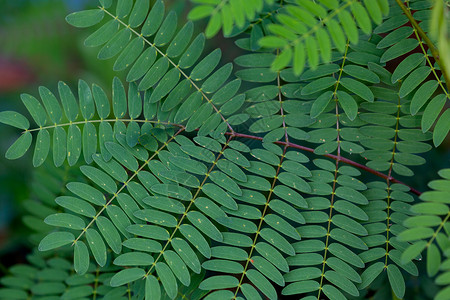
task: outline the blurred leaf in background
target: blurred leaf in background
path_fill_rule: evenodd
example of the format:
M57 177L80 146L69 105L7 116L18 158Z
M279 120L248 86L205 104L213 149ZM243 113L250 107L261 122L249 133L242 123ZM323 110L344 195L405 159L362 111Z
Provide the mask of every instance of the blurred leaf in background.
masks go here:
M23 92L33 92L38 84L47 83L51 86L56 86L57 80L66 80L73 83L78 79L80 70L85 68L83 59L87 54L80 53L77 43L83 38L77 38L77 32L68 26L63 17L70 11L86 8L89 1L81 0L58 1L54 0L0 0L0 110L23 110L19 95ZM22 259L29 243L27 237L31 232L24 224L19 216L25 214L23 202L28 201L35 201L36 195L29 195L29 188L32 184L36 184L36 172L40 172L42 176L54 172L44 167L39 170L31 170L25 173L27 160L14 162L6 160L2 154L0 161L0 263L10 265ZM15 133L8 128L2 128L0 150L5 151L14 138Z
M0 0L0 111L13 110L25 113L19 94L26 93L35 94L39 85L47 86L55 92L60 79L70 85L76 85L81 78L90 84L94 82L99 84L110 94L110 83L116 74L112 68L114 60L100 61L97 57L97 49L85 47L83 42L90 33L75 28L67 24L64 17L71 12L95 7L96 1L83 0ZM60 174L58 170L47 165L26 172L30 157L20 161L8 161L1 154L0 164L0 273L4 272L7 266L24 261L28 249L33 242L40 239L39 229L47 224L38 224L37 220L41 213L45 215L52 208L51 201L58 196L58 190L63 191L66 174ZM166 5L176 11L184 20L191 5L189 1L179 0L167 0ZM11 128L2 128L1 134L0 151L5 152L17 136ZM225 40L219 36L211 42L211 47L216 47ZM31 188L40 190L40 194L30 193ZM47 187L42 180L47 181ZM232 41L228 41L232 45Z

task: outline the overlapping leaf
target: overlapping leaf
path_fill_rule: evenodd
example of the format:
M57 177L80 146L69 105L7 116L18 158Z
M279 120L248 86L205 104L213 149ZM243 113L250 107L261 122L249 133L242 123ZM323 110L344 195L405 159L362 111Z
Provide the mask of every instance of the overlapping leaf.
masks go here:
M340 52L344 53L347 40L356 45L359 40L359 29L365 34L370 34L372 30L372 21L379 25L383 19L383 15L387 15L389 11L388 1L349 1L295 1L284 6L283 11L277 17L278 24L272 24L267 27L270 34L260 39L259 43L262 47L280 49L280 57L272 63L272 70L281 70L292 62L294 74L301 74L305 67L306 61L312 69L316 69L320 59L324 64L332 61L332 50L333 46Z
M449 224L448 219L450 215L449 210L449 197L448 182L450 178L450 169L442 169L438 173L442 179L432 180L428 185L430 190L422 194L420 198L422 202L415 204L410 207L410 211L416 215L405 220L403 224L407 229L401 233L398 237L400 241L413 243L406 248L401 257L402 262L411 264L411 260L421 259L423 255L426 259L427 268L426 269L429 277L435 277L436 284L444 286L434 299L446 299L449 295L449 283L447 279L450 273L448 257L448 228Z

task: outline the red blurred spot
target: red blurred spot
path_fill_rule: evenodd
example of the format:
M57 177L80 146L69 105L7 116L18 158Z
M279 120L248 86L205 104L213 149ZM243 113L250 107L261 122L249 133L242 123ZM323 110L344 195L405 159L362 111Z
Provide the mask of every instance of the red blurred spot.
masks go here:
M12 91L20 89L25 86L32 82L34 77L28 65L24 62L4 57L0 57L0 92L5 92Z

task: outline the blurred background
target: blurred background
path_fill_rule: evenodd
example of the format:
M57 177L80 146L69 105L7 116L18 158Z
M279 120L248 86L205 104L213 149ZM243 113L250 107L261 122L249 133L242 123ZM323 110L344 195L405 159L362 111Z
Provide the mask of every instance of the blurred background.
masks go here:
M0 110L16 110L23 113L24 109L20 99L20 93L36 94L38 85L44 85L54 88L59 79L73 84L80 76L105 82L112 75L108 67L101 68L101 64L96 64L95 54L82 46L82 31L75 30L65 23L64 17L69 12L87 7L89 1L79 0L67 1L41 0L0 0ZM0 273L6 273L6 269L13 264L25 261L25 256L30 250L31 244L28 237L32 230L25 225L23 216L34 210L29 201L37 196L30 195L30 188L34 183L38 171L30 168L30 154L18 161L9 161L4 158L4 154L19 132L7 126L0 126L0 198ZM39 197L46 193L41 190ZM28 220L29 225L35 225ZM88 68L93 71L87 73Z
M63 80L72 87L76 86L78 79L82 79L90 83L97 83L109 92L112 79L117 73L112 71L113 60L99 61L96 57L97 49L83 47L83 41L92 30L82 30L71 27L63 19L68 13L94 6L98 2L93 0L0 0L0 111L13 110L27 114L20 98L21 92L36 95L38 86L43 85L55 92L58 81ZM42 221L46 216L52 213L54 198L64 192L66 182L79 176L77 168L70 170L66 168L55 169L50 162L37 169L32 168L30 154L16 161L9 161L4 158L4 153L19 134L13 127L0 125L0 277L6 272L8 267L14 264L26 262L25 257L31 250L33 245L43 237L38 233L47 229ZM402 178L405 182L425 192L427 182L438 177L436 171L449 166L450 144L448 140L440 148L428 153L426 157L428 165L416 168L416 175L411 178ZM232 39L224 39L220 34L206 44L208 49L221 47L223 51L223 61L232 61L239 52ZM166 6L177 11L183 21L190 8L190 2L185 0L165 0ZM196 23L196 29L205 28L204 24ZM33 186L33 193L29 192Z
M77 86L78 79L82 79L91 84L95 82L110 93L113 76L121 76L112 70L113 60L101 61L97 59L98 48L88 48L83 45L84 39L93 31L74 28L65 22L65 16L72 12L95 7L98 2L94 0L0 0L0 111L13 110L28 115L19 95L26 92L37 97L39 86L45 86L56 93L58 81L63 81L73 88ZM39 168L33 168L31 162L32 151L19 160L11 161L5 159L4 154L20 133L14 128L0 124L0 277L6 273L8 267L17 263L25 263L27 255L43 236L39 232L47 231L46 224L41 221L52 212L55 197L65 192L65 183L79 176L77 168L68 171L69 167L57 169L52 166L51 160ZM207 44L206 51L219 47L223 50L223 61L231 61L239 52L231 39L225 39L219 34ZM179 27L183 26L191 5L190 1L182 0L165 0L166 7L176 11L180 17ZM206 24L196 24L196 31L205 28Z

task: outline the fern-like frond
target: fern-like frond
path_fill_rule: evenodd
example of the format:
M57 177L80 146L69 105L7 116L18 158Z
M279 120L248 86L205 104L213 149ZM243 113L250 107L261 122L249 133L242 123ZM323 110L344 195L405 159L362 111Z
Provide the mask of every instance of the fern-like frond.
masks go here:
M38 250L55 252L73 262L74 275L61 275L54 296L71 291L80 298L98 294L107 299L126 297L130 299L275 299L289 297L308 299L360 299L376 288L376 298L384 298L386 290L400 299L406 295L405 274L417 275L418 269L411 260L427 246L435 253L433 241L443 244L446 218L426 215L433 223L424 227L410 207L417 192L393 176L413 176L415 166L426 163L421 154L430 150L431 134L422 132L420 126L433 109L434 116L440 107L432 100L423 113L418 107L415 115L409 114L416 102L413 91L433 93L432 86L442 85L442 79L428 80L430 73L437 78L438 70L424 54L410 54L417 48L425 51L420 38L409 37L417 29L402 25L408 21L398 6L386 7L387 1L326 0L314 1L284 1L259 9L260 1L254 1L236 14L227 13L245 6L243 1L197 1L200 5L190 13L193 17L212 15L206 34L213 35L223 26L225 33L244 36L235 42L241 49L251 52L235 58L237 80L229 80L233 68L231 63L220 67L221 51L217 49L202 58L205 38L203 33L193 39L193 25L190 21L178 31L175 12L165 13L164 1L125 0L100 0L100 8L69 14L66 21L77 27L99 26L85 41L86 46L101 46L98 58L115 60L114 69L118 72L129 68L125 86L119 78L113 79L111 100L100 87L79 81L77 98L66 84L60 82L58 99L48 88L39 88L41 102L29 94L21 97L36 126L30 129L30 120L15 112L0 112L0 121L25 131L7 152L7 158L19 158L31 146L33 134L37 133L33 161L36 166L43 164L51 152L56 166L77 164L82 153L86 164L80 167L80 175L66 184L67 191L49 193L46 203L35 212L44 219L46 235L39 244ZM417 19L426 18L426 5L421 1L411 4ZM91 278L95 279L74 288L66 278ZM445 199L443 184L437 184L438 196ZM402 60L393 73L389 71L395 59ZM268 50L256 46L265 33L272 33L261 40ZM431 272L436 273L436 260L432 260ZM372 21L380 25L372 32ZM240 94L241 80L246 90ZM40 261L41 267L46 268L46 261ZM446 272L438 278L445 281Z
M403 100L400 104L391 82L391 74L383 68L380 61L385 54L384 50L375 48L382 38L374 35L370 41L360 41L357 46L347 43L344 57L335 56L334 63L322 66L315 70L310 70L296 77L291 67L276 73L268 68L276 56L270 53L249 54L237 58L235 63L245 68L235 73L244 81L257 82L259 86L247 92L247 98L251 105L245 110L251 117L250 131L263 136L262 141L279 143L284 136L285 129L291 141L312 143L315 155L326 155L336 152L335 160L340 161L340 155L361 153L370 168L388 173L384 187L388 193L384 198L388 205L379 207L380 211L372 217L371 206L368 199L372 200L372 189L380 183L367 187L350 176L361 176L357 170L318 159L315 167L308 167L313 177L307 178L312 191L300 191L315 197L332 196L322 205L311 203L312 211L304 208L300 210L308 225L308 215L312 223L308 226L303 225L298 228L303 240L297 244L309 245L308 238L316 239L327 236L327 242L311 251L299 249L298 255L312 260L314 254L319 262L325 260L329 263L314 268L293 262L293 269L286 276L292 283L282 291L286 295L322 291L329 296L352 291L354 297L359 294L358 289L367 287L366 282L375 278L373 269L379 267L370 256L383 250L387 258L391 250L391 241L395 248L392 253L393 264L388 264L399 279L397 264L415 275L417 271L414 266L402 266L397 258L404 248L387 234L383 244L379 232L371 232L371 227L384 218L384 231L388 233L391 223L406 217L396 210L402 210L399 202L391 209L390 189L396 189L395 200L412 199L406 192L410 189L391 182L393 174L411 175L412 171L407 167L425 163L421 157L414 154L428 151L432 148L423 142L430 137L421 133L418 127L417 117L403 116L406 112L404 106L409 107L409 100ZM365 262L375 266L359 277L357 267L363 267ZM391 141L387 140L386 132L398 132L401 137ZM282 107L277 100L278 91L291 100L283 101ZM296 281L296 274L304 271L311 275ZM404 292L391 281L400 297ZM397 235L402 229L397 227L390 236ZM279 115L281 107L287 113L283 116ZM281 77L283 84L277 83L277 76ZM380 245L390 245L385 249L376 247ZM341 108L346 115L337 113ZM328 225L318 225L328 220ZM377 190L377 198L383 191ZM334 245L329 252L328 245Z
M444 5L444 2L435 1L432 9L432 15L429 33L432 38L437 41L437 48L433 45L429 45L429 41L426 41L430 48L434 48L433 49L432 53L436 60L435 53L439 53L438 60L442 74L449 90L450 82L448 78L450 70L450 58L448 49L449 45L448 33L448 29L447 25L449 21L448 18L448 5ZM420 37L426 39L426 34Z
M105 161L101 155L94 155L93 159L100 168L85 165L80 168L82 173L99 187L102 191L79 182L67 184L67 188L81 199L70 197L60 197L55 200L62 207L81 216L81 217L66 213L58 213L47 217L45 222L50 225L80 231L76 239L72 232L52 232L41 241L38 249L45 251L71 243L75 245L75 257L82 257L81 264L89 260L86 246L80 239L85 233L89 245L97 262L101 266L106 265L106 249L105 244L97 231L91 228L95 222L107 243L115 253L120 253L122 246L121 239L119 232L123 234L128 220L124 213L114 212L114 207L110 205L114 199L119 198L123 189L132 185L131 182L153 159L180 131L169 137L162 131L158 136L164 144L150 156L144 148L132 148L127 145L125 135L118 133L116 137L116 142L106 142L105 146L116 160ZM82 275L86 270L75 264L75 269ZM107 218L100 215L106 210L115 225ZM130 177L125 170L117 161L134 173ZM110 199L105 199L103 191L112 195ZM97 213L91 204L101 207ZM123 183L119 189L115 181ZM82 217L87 217L88 223L84 221ZM140 167L138 160L144 161Z
M388 14L389 6L387 1L363 1L364 5L359 1L348 0L350 1L321 1L317 3L313 1L292 1L283 8L285 12L277 15L277 24L272 24L267 27L271 34L260 39L260 45L267 48L279 48L281 52L280 56L271 65L272 70L280 70L290 64L294 65L294 74L301 74L307 61L311 69L316 69L320 60L324 63L332 61L332 49L336 48L341 53L345 51L346 40L348 40L353 44L358 44L359 38L359 28L367 35L372 32L372 20L377 24L381 23L384 15Z
M56 168L53 163L47 160L42 166L33 170L31 176L30 185L31 195L22 203L26 213L22 218L23 223L30 229L29 240L34 245L38 245L41 239L50 232L54 228L43 221L47 216L58 212L58 206L53 199L65 195L67 191L65 185L69 182L74 180L82 175L78 168L72 168L66 164L61 168Z
M2 285L0 288L0 299L4 300L19 299L128 299L143 299L151 294L145 294L144 289L144 281L139 281L132 285L128 285L124 287L111 287L110 280L114 273L120 269L117 266L97 267L92 264L89 265L89 270L83 275L71 274L72 264L66 252L60 252L58 256L47 256L37 252L27 256L28 264L18 264L13 266L8 269L8 275L4 276L0 281ZM186 299L201 299L203 293L198 290L198 286L205 273L192 276L192 284L187 287L182 287L177 291L177 295Z
M411 98L410 115L421 115L421 127L423 132L427 132L434 127L433 132L433 141L435 146L440 145L448 134L450 128L447 121L450 112L446 112L444 105L448 100L450 96L446 88L445 80L441 78L439 67L435 67L435 58L427 52L427 48L415 25L397 27L400 25L406 24L408 21L403 12L397 5L391 8L391 14L390 19L373 31L378 34L388 34L378 43L377 48L386 50L380 62L389 62L400 57L407 55L398 65L392 75L391 83L402 82L402 87L399 92L400 97L404 97ZM429 24L431 21L431 15L430 8L432 4L419 1L408 1L406 9L409 11L414 10L414 18L421 23L417 24L422 32L428 32Z
M101 268L96 268L93 264L89 268L89 272L82 276L71 274L72 265L70 261L66 259L64 254L60 257L46 257L38 253L34 253L28 256L29 265L21 264L12 266L9 270L10 274L2 278L1 282L3 286L0 290L0 299L21 299L36 298L59 299L85 299L91 297L118 297L127 296L127 289L118 290L111 287L108 282L108 278L116 269L115 267Z
M127 100L126 91L121 81L116 77L113 82L113 94L112 105L114 117L110 117L111 113L110 101L102 88L97 85L93 85L91 90L87 83L80 79L78 87L79 104L68 86L63 82L58 83L60 99L59 101L50 90L40 86L39 91L43 105L33 96L26 94L21 96L23 102L35 123L38 127L31 129L25 123L29 125L29 121L19 113L13 112L1 112L0 122L20 128L25 130L15 143L9 148L6 155L7 159L16 159L22 157L31 146L33 133L37 131L36 144L32 161L35 167L42 165L47 158L51 149L55 166L59 167L67 160L70 167L76 164L82 153L87 164L92 162L92 155L96 153L99 145L103 158L108 161L112 156L104 146L105 142L112 141L114 134L121 133L125 134L128 147L134 147L141 136L141 129L138 123L148 123L147 130L151 130L151 123L169 124L155 120L161 115L156 104L147 104L143 110L142 96L137 90L135 84L131 84L128 92L129 96ZM151 133L144 129L142 134L146 140ZM147 120L137 120L142 114ZM126 127L124 122L129 123ZM110 123L114 124L114 129Z
M422 194L420 198L422 202L413 205L409 208L413 215L403 221L403 225L407 228L397 237L400 241L413 243L403 252L401 257L402 261L411 264L411 260L421 259L421 253L426 250L425 258L426 256L427 273L429 277L436 277L435 282L439 285L444 286L434 299L445 299L449 297L449 283L447 279L450 273L449 262L447 258L449 249L448 237L449 229L449 221L450 214L448 205L449 193L447 186L450 178L449 169L443 169L438 172L441 179L434 180L429 183L430 190Z
M209 20L205 30L205 34L208 39L214 36L222 29L224 36L232 36L235 30L241 31L246 29L259 13L262 13L266 5L270 7L276 5L274 0L254 0L246 2L235 0L219 0L215 1L193 0L191 1L197 4L188 14L188 18L193 21L202 19L208 17Z
M444 105L450 98L450 94L446 87L445 78L443 79L437 74L441 70L435 66L431 60L429 55L424 46L424 42L418 33L418 30L413 26L414 33L415 37L419 43L420 48L426 60L427 69L425 73L432 73L434 79L422 82L420 82L420 86L415 92L411 106L411 114L415 115L419 111L424 108L421 125L424 132L428 131L435 122L433 133L433 142L435 146L439 146L444 140L450 130L450 126L448 120L447 120L450 113L446 108L442 114L441 113ZM428 32L429 25L428 25L432 18L431 14L428 14L429 6L423 5L418 7L412 3L408 10L418 8L418 11L413 15L417 16L419 21L421 21L419 26L424 27L426 32ZM414 80L414 83L419 82L421 80ZM437 87L439 91L435 91Z
M90 89L84 81L79 82L78 92L79 104L68 86L62 82L58 85L60 102L48 88L41 87L39 91L43 104L31 95L22 95L22 100L39 128L29 130L29 121L20 114L13 112L1 112L0 122L25 130L21 137L8 149L7 158L14 159L23 156L32 143L32 131L38 131L33 163L36 167L42 164L50 151L50 141L53 140L54 165L60 166L66 158L70 165L74 165L78 160L82 152L87 163L92 162L92 154L96 153L98 131L98 141L103 158L107 160L111 157L103 145L107 141L111 141L113 131L110 123L119 124L113 128L125 129L122 122L129 123L126 132L127 143L132 147L136 145L141 134L139 123L157 118L158 122L185 123L187 132L199 129L199 135L215 134L219 135L246 121L245 116L227 118L227 110L219 111L220 107L225 104L229 107L239 102L240 96L235 96L240 86L240 79L226 83L232 71L232 64L226 64L214 72L221 58L221 50L217 49L198 62L204 47L204 37L201 33L191 42L193 31L193 23L188 23L176 34L176 13L170 12L164 20L164 3L158 0L151 9L138 0L133 6L126 1L118 1L116 9L117 17L109 11L110 7L103 6L98 9L72 13L65 19L76 27L87 27L100 23L106 14L113 17L85 40L87 46L103 46L99 52L99 59L107 59L118 55L114 67L116 71L130 68L127 79L130 83L127 100L126 91L121 81L115 77L113 84L112 106L115 119L110 117L110 104L104 91L95 85ZM134 29L143 23L140 34ZM99 123L98 129L92 124ZM142 110L142 101L146 104ZM81 132L79 125L84 125ZM151 139L147 143L154 144ZM191 70L188 77L187 70Z
M33 157L33 166L40 166L52 151L55 166L60 166L67 160L70 167L78 162L82 153L86 163L92 163L92 155L96 153L99 148L103 158L107 161L112 157L109 151L105 148L104 144L113 140L113 136L118 133L123 133L128 147L133 147L139 144L138 148L146 147L151 150L156 150L155 127L168 126L172 124L187 125L182 127L189 131L199 130L198 135L222 135L227 129L227 124L238 125L246 120L245 116L230 118L224 121L224 117L232 114L225 109L232 106L237 109L243 104L241 95L235 96L240 85L240 80L231 81L218 91L213 99L218 107L224 106L224 110L220 114L215 113L209 102L202 103L202 96L200 92L194 92L183 102L176 105L169 110L165 110L165 105L175 98L179 101L178 96L168 96L163 103L150 101L154 91L139 92L137 83L131 82L127 92L122 82L118 78L114 78L112 86L113 93L111 102L102 88L94 84L91 89L83 80L79 80L78 91L78 102L68 86L62 82L58 84L60 99L59 101L50 90L44 87L39 88L42 103L31 95L23 94L21 98L32 118L38 127L30 129L30 123L27 118L17 112L7 111L0 113L0 122L25 130L22 134L6 153L7 159L16 159L22 157L31 146L34 132L37 132L36 141Z

